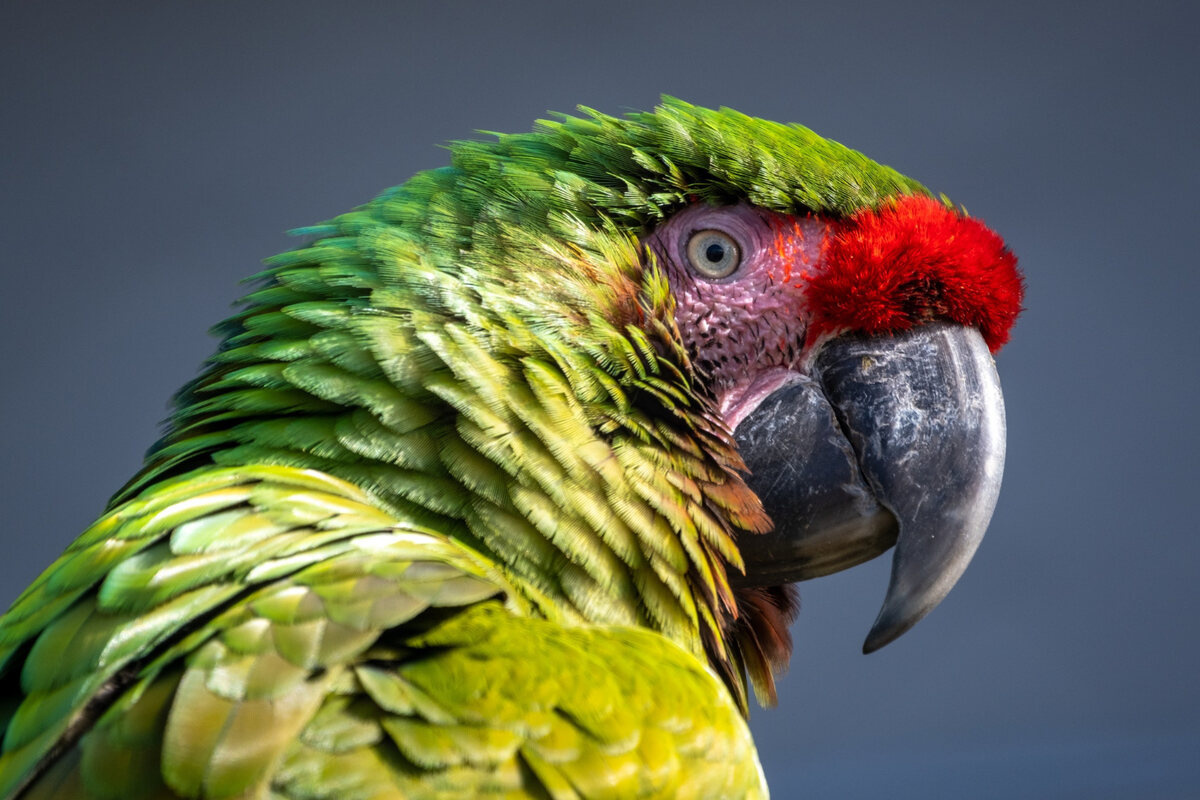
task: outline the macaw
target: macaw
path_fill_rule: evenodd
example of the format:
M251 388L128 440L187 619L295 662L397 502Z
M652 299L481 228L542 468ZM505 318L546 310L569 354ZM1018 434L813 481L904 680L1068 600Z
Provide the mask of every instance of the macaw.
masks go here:
M761 798L768 792L745 718L751 689L765 705L775 700L774 674L788 661L796 582L847 568L895 548L889 589L863 649L873 651L899 636L942 599L964 570L989 522L1004 468L1004 414L993 357L1020 311L1024 279L998 235L913 180L808 130L665 98L655 111L612 117L589 109L537 123L534 132L452 144L449 166L422 172L354 211L301 231L308 243L272 259L234 315L216 328L220 349L177 395L164 434L104 512L16 601L0 622L0 798Z

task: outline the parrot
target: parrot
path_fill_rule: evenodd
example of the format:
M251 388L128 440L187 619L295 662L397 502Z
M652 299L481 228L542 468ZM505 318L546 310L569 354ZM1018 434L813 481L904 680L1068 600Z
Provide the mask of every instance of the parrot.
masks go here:
M1022 308L1025 281L1005 241L942 194L809 129L663 97L656 109L611 116L587 107L536 122L529 133L493 134L449 144L449 165L421 172L350 212L296 231L303 243L268 261L230 317L213 329L219 348L174 398L161 437L100 515L0 618L0 798L287 798L767 798L768 790L747 722L751 698L769 707L791 652L797 583L847 569L893 550L890 585L863 649L871 653L902 635L945 597L977 550L998 497L1005 452L1004 406L994 359Z

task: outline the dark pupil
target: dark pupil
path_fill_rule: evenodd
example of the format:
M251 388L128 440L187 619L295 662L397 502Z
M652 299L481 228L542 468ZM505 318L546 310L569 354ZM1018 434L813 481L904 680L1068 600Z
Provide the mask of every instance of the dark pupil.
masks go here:
M724 259L725 255L725 249L723 245L715 243L708 245L705 251L705 256L711 263L718 263Z

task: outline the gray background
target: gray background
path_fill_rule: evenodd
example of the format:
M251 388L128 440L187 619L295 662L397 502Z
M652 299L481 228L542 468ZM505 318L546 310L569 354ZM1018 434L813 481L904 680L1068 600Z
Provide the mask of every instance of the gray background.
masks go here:
M1200 341L1191 319L1200 287L1195 261L1198 137L1196 18L1182 4L955 4L899 3L291 4L250 3L61 5L8 2L0 20L0 187L0 435L4 547L0 601L7 602L87 524L138 463L173 392L214 346L204 330L223 315L260 259L290 246L282 231L334 215L447 158L438 143L484 130L525 131L539 115L583 103L610 112L651 107L660 93L806 125L898 168L962 203L1005 236L1028 274L1028 307L999 363L1009 409L1009 469L991 531L963 580L940 608L901 640L869 658L857 652L887 585L887 559L804 586L795 657L778 709L753 715L765 769L778 797L1181 798L1200 794L1200 662L1195 615L1200 546L1195 530L1199 431L1195 409Z

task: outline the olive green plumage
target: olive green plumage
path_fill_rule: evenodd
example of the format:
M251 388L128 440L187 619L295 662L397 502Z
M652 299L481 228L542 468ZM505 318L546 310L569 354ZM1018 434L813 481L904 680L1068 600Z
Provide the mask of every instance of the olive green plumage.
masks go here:
M740 614L726 571L741 568L735 540L770 525L742 478L740 459L680 341L666 280L637 244L648 227L689 203L746 199L771 209L840 215L922 187L810 131L668 100L654 113L557 119L528 134L453 144L451 166L420 174L356 211L306 230L313 242L273 259L239 313L216 329L223 343L202 375L180 393L166 433L106 514L27 590L0 623L5 709L0 795L30 797L752 797L766 794L745 723L743 673L768 699L772 693L770 654Z

